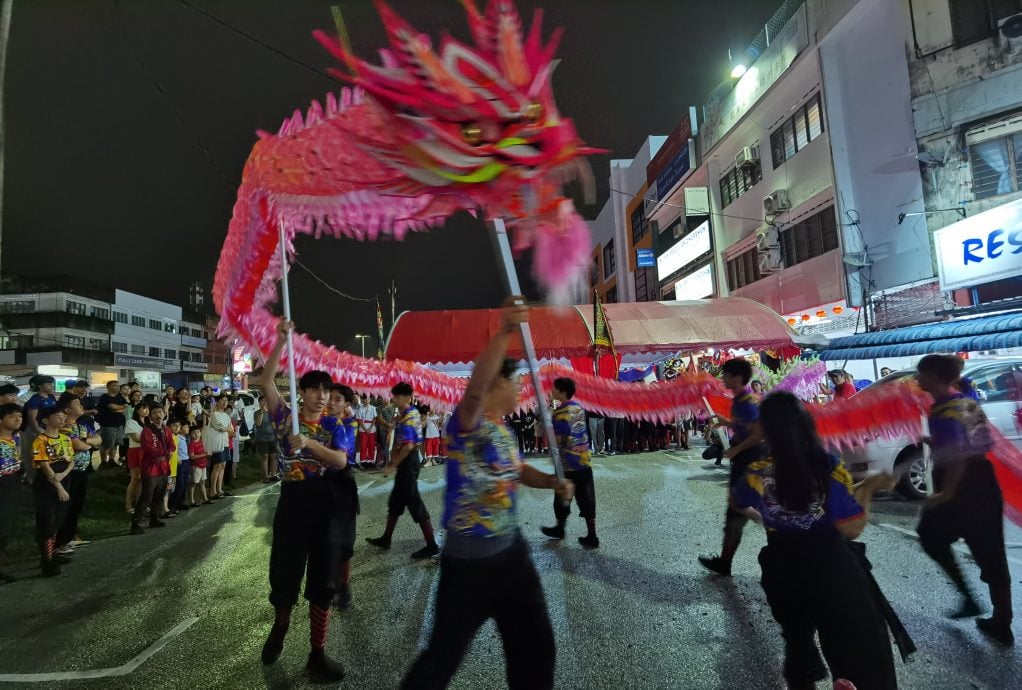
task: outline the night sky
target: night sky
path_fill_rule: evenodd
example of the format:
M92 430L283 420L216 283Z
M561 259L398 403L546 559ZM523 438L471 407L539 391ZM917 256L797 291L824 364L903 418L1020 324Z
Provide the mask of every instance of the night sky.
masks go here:
M68 274L179 304L186 303L188 286L197 279L210 286L243 165L259 127L275 132L285 116L340 85L235 33L177 0L15 0L6 82L7 139L2 268L4 274ZM528 20L534 7L546 7L545 34L557 26L567 27L554 84L559 105L589 144L613 151L591 159L599 190L597 206L579 208L585 218L594 218L607 197L608 159L630 157L649 133L667 134L690 105L697 104L728 73L727 48L743 49L779 4L779 0L520 0L519 9ZM502 290L485 228L465 215L436 230L412 235L402 243L343 240L299 240L300 259L333 287L358 297L381 297L389 326L385 290L393 278L398 284L398 309L482 308L498 305ZM369 0L187 0L191 4L305 64L321 69L335 65L309 34L315 28L331 29L330 4L341 5L356 52L370 58L384 42L383 29ZM325 290L299 267L291 271L295 318L302 331L357 352L356 332L375 333L375 305L345 299ZM435 36L443 29L467 40L465 19L457 0L393 0L392 6L418 28Z

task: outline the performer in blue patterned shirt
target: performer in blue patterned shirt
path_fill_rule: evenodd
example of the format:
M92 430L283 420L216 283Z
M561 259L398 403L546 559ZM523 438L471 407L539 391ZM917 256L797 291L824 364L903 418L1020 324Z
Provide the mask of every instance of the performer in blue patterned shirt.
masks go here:
M519 484L556 490L562 499L571 500L573 484L543 473L520 460L515 434L501 419L517 407L520 390L514 377L515 363L504 359L511 336L528 315L526 307L509 305L502 311L502 329L478 357L464 397L447 424L448 450L444 521L446 540L441 562L434 623L430 640L402 683L403 689L445 688L455 673L477 630L489 617L494 619L503 642L509 687L545 690L553 687L555 650L553 634L541 584L518 526L515 508Z
M21 457L18 432L22 424L22 408L15 403L10 402L0 405L0 567L2 567L7 543L11 535L18 512L20 493ZM15 582L15 577L0 570L0 583Z
M1001 645L1010 646L1014 643L1012 624L1011 581L1006 557L1003 524L1003 497L992 466L986 455L994 445L988 421L979 403L961 392L957 386L963 369L962 359L952 355L927 355L917 363L917 378L921 388L935 397L935 401L929 413L930 443L933 452L934 476L937 492L927 500L917 529L923 549L941 566L963 596L959 609L951 614L952 619L979 616L981 610L967 584L951 549L952 544L963 538L980 570L982 580L988 584L993 607L993 616L976 621L979 629Z
M367 538L367 542L381 549L390 549L393 532L399 518L406 508L414 521L419 525L426 543L424 547L411 554L411 558L416 560L429 558L439 553L429 513L418 491L418 479L421 463L420 447L423 440L421 414L412 402L414 391L410 384L403 382L394 386L391 392L397 409L391 464L385 468L384 473L396 472L394 484L388 502L388 518L384 534L376 538Z
M325 371L308 371L298 380L299 411L299 434L292 434L291 414L297 414L281 398L274 380L292 323L280 320L276 346L266 359L262 379L268 410L279 433L279 464L282 476L280 496L274 517L270 561L270 602L275 610L275 620L262 651L263 664L272 664L280 656L304 574L305 595L310 607L310 652L306 668L312 682L339 682L344 676L344 666L324 655L330 607L333 596L331 533L336 513L333 485L324 476L328 470L347 468L347 428L338 420L325 414L333 381Z

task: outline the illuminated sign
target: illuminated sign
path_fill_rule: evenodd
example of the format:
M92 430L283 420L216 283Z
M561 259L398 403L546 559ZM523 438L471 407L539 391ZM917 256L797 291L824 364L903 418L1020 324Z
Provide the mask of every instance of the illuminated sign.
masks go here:
M711 251L711 242L709 221L706 221L665 251L657 260L658 274L663 279L679 271Z
M1022 275L1022 200L1017 200L976 215L941 229L934 233L940 285L942 290L949 291Z
M676 282L674 288L676 301L693 300L709 297L714 294L714 286L712 264L707 264Z
M657 266L657 261L653 250L640 248L635 250L636 252L636 265L640 268L649 268Z

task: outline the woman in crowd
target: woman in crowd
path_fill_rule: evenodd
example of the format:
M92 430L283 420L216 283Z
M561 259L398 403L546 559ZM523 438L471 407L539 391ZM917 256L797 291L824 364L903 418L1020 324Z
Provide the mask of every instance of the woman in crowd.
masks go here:
M259 403L259 408L254 414L254 427L253 432L256 451L260 458L261 462L264 484L279 480L277 472L277 437L273 421L269 413L266 398L262 396Z
M229 403L228 397L222 394L216 400L215 407L209 414L209 422L202 430L202 441L209 458L210 467L209 474L209 497L214 500L221 499L226 495L223 490L224 472L224 465L230 453L228 441L232 426L230 417L226 411Z
M731 489L734 508L763 523L767 530L767 546L761 551L762 585L775 620L780 624L785 643L784 675L790 689L811 688L827 675L813 637L817 632L832 678L850 680L859 690L880 690L897 687L892 651L885 621L877 607L868 575L846 541L862 534L874 491L891 487L890 476L874 475L853 492L850 475L841 461L823 449L812 418L795 396L784 391L770 394L759 407L760 424L771 457L751 463L745 475Z
M129 514L133 514L142 487L141 476L142 459L141 434L148 421L150 410L149 406L142 403L139 403L133 407L133 411L125 426L125 438L128 445L126 455L126 461L130 477L129 484L126 491L126 509Z

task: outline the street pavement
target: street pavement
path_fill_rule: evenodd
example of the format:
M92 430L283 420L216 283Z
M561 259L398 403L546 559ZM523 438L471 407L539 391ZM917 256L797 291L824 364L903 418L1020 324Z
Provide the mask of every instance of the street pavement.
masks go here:
M523 488L519 517L545 590L558 646L557 688L780 688L781 641L761 590L756 555L766 539L758 526L748 528L730 580L709 576L696 564L696 555L719 551L727 472L700 459L697 450L595 458L601 549L582 551L575 539L585 531L577 516L569 521L569 538L562 543L547 542L538 527L552 522L551 492ZM285 688L307 686L303 668L308 647L308 608L297 607L283 655L274 666L262 667L258 654L273 617L266 599L270 528L279 485L258 486L227 500L181 515L164 530L108 539L80 548L60 578L47 580L32 576L0 589L0 688ZM391 481L376 472L358 477L362 502L353 572L354 607L331 618L328 652L348 667L344 688L395 688L429 633L438 569L436 562L414 563L407 556L422 544L419 531L406 515L400 522L390 552L377 552L362 539L381 533ZM894 497L878 500L864 537L877 579L921 650L907 664L897 663L901 688L1022 688L1022 648L1000 651L980 636L970 621L949 621L942 614L957 603L952 587L920 549L913 532L918 505ZM451 687L489 690L505 686L503 653L495 627L489 622L479 633ZM419 486L436 523L440 520L444 467L424 468ZM1022 529L1007 527L1016 602L1022 601ZM981 587L973 562L965 560L968 576Z

